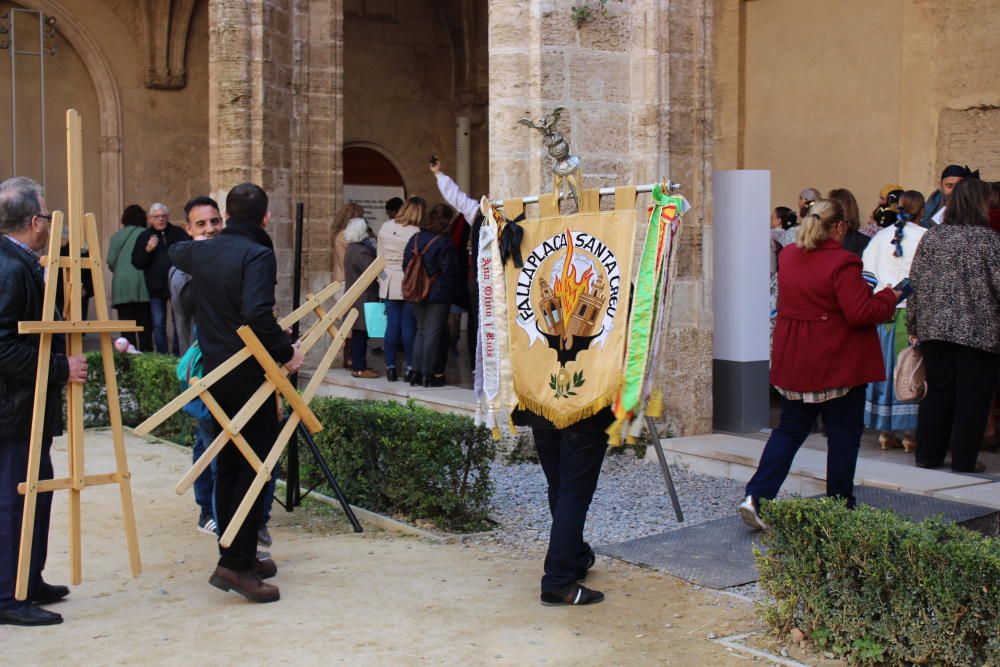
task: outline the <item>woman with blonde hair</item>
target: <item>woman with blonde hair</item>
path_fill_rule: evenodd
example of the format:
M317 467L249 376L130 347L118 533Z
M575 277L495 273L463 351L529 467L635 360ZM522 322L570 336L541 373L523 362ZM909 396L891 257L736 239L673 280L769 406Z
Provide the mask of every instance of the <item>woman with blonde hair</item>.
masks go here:
M796 454L820 414L827 431L827 495L844 498L850 507L854 505L853 480L863 427L866 383L886 379L875 325L890 318L899 295L888 287L874 294L862 277L861 259L841 246L849 230L841 204L831 200L817 200L801 220L796 243L783 249L780 254L778 313L773 342L770 382L782 396L780 424L772 432L739 510L745 522L755 529L767 528L759 516L759 499L775 499Z
M343 234L351 219L364 218L364 208L350 200L336 212L333 228L331 233L333 241L332 264L332 281L342 283L345 279L345 256L348 244Z
M416 321L411 304L405 301L402 294L404 251L409 240L419 232L426 215L426 201L420 196L410 196L393 219L385 222L378 232L378 252L385 260L385 268L379 278L379 297L384 301L386 310L386 329L383 346L386 366L386 377L389 382L397 382L399 377L396 364L399 343L402 342L406 359L404 381L409 382L413 374L413 344L416 332Z
M916 449L915 432L917 425L918 404L897 401L894 391L893 378L897 357L908 344L906 300L898 304L891 319L879 325L878 332L882 348L886 380L869 384L866 395L865 426L881 430L879 441L882 449L899 448L902 433L902 445L908 454ZM906 191L900 196L894 224L879 231L873 238L863 253L864 277L874 288L896 285L908 277L916 248L926 230L914 221L919 220L924 206L924 196L918 191Z

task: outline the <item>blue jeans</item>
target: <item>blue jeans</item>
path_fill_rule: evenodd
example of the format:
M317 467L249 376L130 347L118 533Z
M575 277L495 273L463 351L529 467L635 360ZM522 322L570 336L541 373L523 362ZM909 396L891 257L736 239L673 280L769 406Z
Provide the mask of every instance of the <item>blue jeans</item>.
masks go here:
M156 352L165 354L168 353L168 346L166 326L168 298L150 297L150 305L152 320L154 348Z
M399 343L401 338L404 348L407 367L413 367L413 344L416 332L416 321L411 304L401 300L385 300L387 322L383 345L386 367L393 369L396 365L396 356Z
M202 516L212 516L215 520L214 493L216 470L216 462L213 457L210 467L204 471L195 481L193 487L196 502L200 508ZM195 437L195 442L192 453L192 461L196 462L215 438L219 431L214 420L196 420Z
M18 493L17 485L25 481L29 450L28 441L3 438L0 442L0 611L12 610L30 605L28 601L18 601L14 599L16 576L18 566L20 537L24 503L24 496ZM28 586L29 595L43 582L42 575L46 560L52 499L53 493L39 493L37 498ZM45 438L42 447L39 474L40 479L52 479L53 471L50 454L51 438Z
M861 438L864 428L865 384L852 388L844 397L820 403L808 403L782 398L780 424L772 432L763 452L756 472L746 487L746 494L758 498L774 499L787 476L796 453L809 434L818 416L822 415L827 434L828 453L827 458L827 496L846 498L849 507L854 507L853 482Z

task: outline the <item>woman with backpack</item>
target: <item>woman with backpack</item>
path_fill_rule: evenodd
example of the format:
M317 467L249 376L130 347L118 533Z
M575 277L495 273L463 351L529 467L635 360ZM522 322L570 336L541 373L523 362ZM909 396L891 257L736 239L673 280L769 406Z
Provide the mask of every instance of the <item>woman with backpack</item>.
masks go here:
M426 219L420 226L420 231L410 239L405 248L403 261L404 273L402 296L411 303L416 320L416 334L414 342L414 373L410 385L442 386L446 383L444 374L436 371L442 351L442 338L447 336L448 314L458 286L459 274L455 249L448 236L452 214L449 207L440 204L432 208Z
M384 222L378 233L378 254L385 259L385 269L379 277L379 297L384 301L386 310L386 328L383 346L385 358L387 381L398 382L396 358L400 341L405 352L406 366L403 376L405 382L411 381L413 370L413 346L416 330L416 324L411 305L404 300L402 291L404 251L408 242L418 233L426 213L426 201L418 196L410 196L392 219Z

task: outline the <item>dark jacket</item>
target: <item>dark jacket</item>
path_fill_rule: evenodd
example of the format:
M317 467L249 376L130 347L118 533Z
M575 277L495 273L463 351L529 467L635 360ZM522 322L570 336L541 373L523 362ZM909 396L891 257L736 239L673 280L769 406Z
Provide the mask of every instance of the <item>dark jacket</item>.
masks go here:
M170 224L161 232L151 228L146 229L137 237L132 254L132 263L134 267L144 272L147 289L151 297L160 298L169 298L169 283L168 274L171 263L168 249L171 245L190 240L189 235L179 227ZM159 236L160 241L155 249L151 252L146 251L147 242L154 235Z
M414 253L416 247L420 251L427 248L423 256L423 266L428 275L434 278L426 303L454 303L460 280L458 268L458 261L454 247L449 238L432 232L421 230L418 234L414 235L407 244L404 253L403 265L404 271ZM427 246L436 239L430 247Z
M195 318L205 371L209 372L245 346L236 331L243 325L248 325L277 362L282 365L293 357L291 338L279 327L274 314L277 266L272 244L266 232L254 223L230 219L220 236L211 239L179 243L170 247L169 256L176 267L190 275L195 305ZM263 369L252 358L237 368L233 373L263 378Z
M842 245L844 249L860 257L862 256L864 251L872 238L857 231L848 231Z
M369 238L361 242L351 243L347 246L344 263L345 279L345 288L349 289L372 263L376 256L376 250L374 244ZM355 302L352 307L357 309L359 315L352 326L352 330L362 331L366 329L365 311L364 304L368 302L379 302L379 287L377 281L373 281Z
M1000 236L989 227L946 224L932 226L922 237L914 255L910 271L913 293L907 301L908 332L922 340L944 341L994 353L1000 353Z
M780 252L780 270L778 274L778 310L772 349L771 384L784 389L803 392L856 386L885 379L884 363L876 328L876 324L889 320L895 311L896 297L890 288L874 293L862 277L862 260L832 240L828 240L810 252L792 244Z
M22 335L18 333L18 321L41 321L44 287L43 271L35 258L4 236L0 236L0 439L28 440L31 428L39 341L38 335ZM43 435L47 437L59 435L62 429L62 396L61 387L69 378L69 368L62 336L54 336L48 377L49 381Z

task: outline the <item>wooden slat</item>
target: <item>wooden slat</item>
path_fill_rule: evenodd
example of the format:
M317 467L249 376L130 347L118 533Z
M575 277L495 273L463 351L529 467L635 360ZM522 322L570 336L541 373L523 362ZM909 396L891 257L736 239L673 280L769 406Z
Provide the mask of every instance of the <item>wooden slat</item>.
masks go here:
M135 428L135 432L140 435L147 435L201 393L209 388L217 381L233 370L252 356L248 350L243 349L228 359L188 388Z
M50 261L48 256L41 256L39 260L40 265L54 270L64 268L69 268L71 264L68 257L60 257L55 261ZM87 257L80 257L79 264L82 269L86 269L93 270L94 266L92 259ZM94 297L96 297L96 288Z
M262 469L258 471L251 485L229 523L220 539L220 545L228 548L231 544L264 486L269 480L272 471L299 423L299 415L293 412L286 421L264 463ZM332 343L325 353L306 389L303 394L304 400L308 403L313 397L341 348L358 315L353 308L346 318Z
M299 307L279 320L279 324L282 329L287 329L307 315L312 311L315 306L326 301L338 292L343 286L343 282L333 282L316 294L308 296L306 301L302 303Z
M73 488L74 480L70 478L62 478L58 479L40 480L35 485L36 493L42 493ZM115 473L88 475L84 478L85 487L96 486L111 484L118 484L120 477L116 471ZM27 482L22 482L17 487L18 493L24 495L27 490Z
M138 576L142 570L131 485L131 476L128 466L124 438L116 371L114 364L113 344L110 333L100 333L100 339L103 365L109 409L109 416L116 460L116 474L119 485L119 492L132 576ZM99 320L107 320L109 315L102 264L101 246L96 219L93 214L87 214L84 219L92 263L94 267L93 280L95 295L95 314ZM136 326L134 330L141 331L142 327Z
M133 331L142 331L142 327L137 325L135 321L119 320L108 320L104 321L92 320L82 321L25 322L18 322L18 330L20 334L39 334L46 333L50 334L67 333L113 333Z
M234 434L230 434L230 438L238 448L256 473L262 465L262 463L259 458L245 438L242 434L238 432ZM224 430L228 432L229 418L213 396L208 392L201 394L201 399L212 414L216 421Z
M283 368L279 366L268 351L248 326L242 326L236 331L263 369L267 379L285 399L293 412L297 413L305 426L312 433L317 433L323 428L321 423L286 377L286 373L282 373Z

